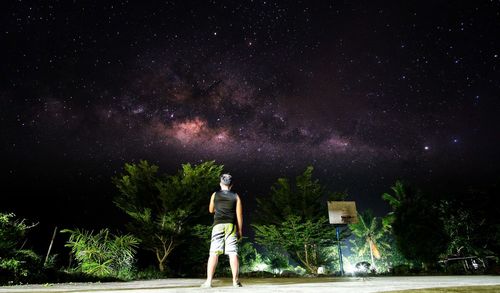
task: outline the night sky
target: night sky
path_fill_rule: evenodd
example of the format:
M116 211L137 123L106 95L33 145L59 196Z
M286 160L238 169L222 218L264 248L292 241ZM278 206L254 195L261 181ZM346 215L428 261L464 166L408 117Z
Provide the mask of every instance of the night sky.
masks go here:
M111 198L116 192L109 178L121 171L124 163L146 159L158 165L163 172L172 173L183 163L215 160L235 177L237 190L251 207L255 196L266 194L271 184L280 176L295 176L312 164L315 168L315 175L333 191L347 191L360 209L370 208L380 215L389 208L380 198L398 178L424 186L436 186L443 183L465 185L493 179L499 175L500 77L500 1L157 1L153 4L137 1L76 1L5 1L1 3L0 158L1 191L0 208L43 223L64 225L119 222L119 212L112 209Z

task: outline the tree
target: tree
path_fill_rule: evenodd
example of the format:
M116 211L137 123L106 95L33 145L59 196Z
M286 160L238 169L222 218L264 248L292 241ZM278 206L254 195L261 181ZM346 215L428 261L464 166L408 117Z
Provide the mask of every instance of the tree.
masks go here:
M434 263L442 253L444 253L448 244L448 238L444 230L444 225L440 216L438 206L438 201L425 195L420 191L407 192L406 196L394 213L395 219L392 225L392 228L398 248L407 259L421 262L424 266Z
M295 185L295 190L290 190L288 199L289 207L285 205L288 215L293 214L298 215L307 219L312 219L310 220L321 218L325 213L325 202L321 200L327 195L327 191L325 187L320 184L318 179L313 179L313 166L308 166L302 175L296 176Z
M299 216L304 219L308 219L315 220L322 217L326 212L326 199L339 198L343 195L328 192L325 187L320 184L318 179L312 179L313 167L309 165L302 175L296 176L295 185L292 186L289 179L285 178L279 178L275 184L271 188L270 196L259 198L256 199L259 211L259 221L263 223L275 224L279 224L287 217L291 215Z
M499 255L500 251L500 222L497 217L500 212L500 207L491 200L499 194L498 182L497 184L478 186L471 188L461 188L448 194L446 198L440 201L439 209L446 233L450 240L447 253L451 255L472 256L486 256Z
M401 206L401 204L406 197L405 186L403 182L398 179L393 186L390 187L394 194L386 193L382 195L383 200L387 201L391 207L392 211L387 214L383 219L383 226L388 229L391 229L395 218L394 212Z
M300 262L306 269L309 273L316 273L319 266L325 259L324 248L336 243L335 231L328 223L326 217L318 220L305 220L304 222L300 216L290 215L279 225L254 225L256 238L256 242L272 249L277 247L282 249L287 252L290 256Z
M387 244L382 241L385 232L382 228L381 222L379 218L375 217L372 212L368 210L363 213L358 213L358 222L354 224L349 224L349 227L353 235L360 239L359 244L354 246L358 248L356 252L357 252L358 256L363 256L368 252L370 253L371 263L375 268L376 266L374 258L379 259L381 258L379 247L382 246L387 246ZM356 244L356 239L351 242Z
M328 224L326 200L339 200L344 198L345 194L335 194L327 191L325 187L320 184L318 180L312 178L313 167L307 167L303 174L297 176L293 185L287 178L279 178L272 188L269 196L257 198L258 224L252 225L255 231L256 242L263 245L270 251L282 251L303 265L311 273L316 273L318 266L324 262L326 257L325 248L329 245L334 244L336 240L335 231L332 226Z
M182 242L182 234L186 232L187 224L208 213L202 211L210 195L218 184L219 176L222 171L223 165L216 165L213 161L205 162L195 166L185 163L176 175L159 175L157 166L151 165L146 161L141 161L137 164L125 164L125 173L113 178L114 183L120 192L115 198L115 204L129 216L131 221L127 226L133 234L139 238L144 249L151 251L155 254L159 269L162 273L165 269L165 262L176 246Z

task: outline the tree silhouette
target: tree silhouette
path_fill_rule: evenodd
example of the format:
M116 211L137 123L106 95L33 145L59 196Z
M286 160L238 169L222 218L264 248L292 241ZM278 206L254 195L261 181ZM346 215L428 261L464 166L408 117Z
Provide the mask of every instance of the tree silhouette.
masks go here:
M435 199L430 198L419 191L412 191L411 193L407 192L399 207L395 210L394 214L395 218L392 227L398 248L407 259L420 262L425 266L435 263L439 256L446 251L448 243L448 238L444 230L444 225L440 216L438 205Z

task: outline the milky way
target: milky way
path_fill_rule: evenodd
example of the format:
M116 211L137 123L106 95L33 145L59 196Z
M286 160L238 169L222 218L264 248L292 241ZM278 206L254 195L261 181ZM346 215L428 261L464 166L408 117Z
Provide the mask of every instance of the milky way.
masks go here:
M369 144L358 137L354 130L346 131L335 125L335 117L340 110L332 111L332 118L325 121L318 121L307 112L288 104L287 102L308 97L288 97L286 93L280 93L274 81L255 84L243 77L238 79L238 73L225 70L220 74L209 72L202 75L210 77L209 81L198 76L189 81L171 70L165 64L166 73L155 73L156 78L147 79L146 85L139 81L140 93L151 92L154 97L135 96L128 99L122 99L119 105L110 107L102 118L105 123L112 122L117 129L124 123L143 138L145 146L155 146L169 150L182 150L196 154L224 160L256 160L260 162L266 160L285 164L295 159L304 160L323 159L329 157L347 159L363 158L367 160L390 157L390 153ZM240 71L239 75L254 77L251 72L243 75Z
M499 170L493 158L498 148L500 44L498 40L500 5L498 1L465 4L440 1L430 4L381 4L352 1L283 2L265 1L208 1L201 4L170 1L150 5L121 2L106 4L96 1L33 5L19 0L2 10L3 75L0 94L2 172L9 178L17 180L32 171L39 177L41 167L56 163L70 174L109 183L109 174L118 172L123 163L146 158L172 171L182 163L213 159L234 169L253 169L243 176L255 179L263 172L272 177L295 174L308 165L315 165L323 179L331 179L341 188L386 188L397 178L419 179L464 170L465 177L478 171L493 175Z

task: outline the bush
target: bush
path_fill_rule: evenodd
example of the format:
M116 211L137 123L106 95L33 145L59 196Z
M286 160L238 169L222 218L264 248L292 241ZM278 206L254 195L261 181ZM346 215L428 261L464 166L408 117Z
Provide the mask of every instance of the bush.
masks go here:
M393 267L392 271L394 275L406 275L410 274L410 270L411 268L409 265L405 264L400 264L402 265L397 265Z
M120 236L111 234L108 229L104 229L95 234L91 231L66 229L61 231L63 233L70 233L70 237L66 246L70 248L78 263L78 269L85 273L99 277L114 277L125 280L129 280L133 278L134 274L135 255L139 240L131 235L124 235Z
M254 271L250 272L240 273L240 277L249 278L269 278L276 277L276 274L266 271Z
M41 261L40 257L30 250L20 250L15 252L12 256L8 257L4 257L0 259L0 283L5 284L18 284L31 282L35 279L39 278L41 273L42 267Z
M259 265L264 263L262 257L255 248L254 245L245 238L242 242L240 242L238 254L239 254L240 264L240 272L244 273L254 271L259 271Z
M267 264L268 268L272 270L274 274L282 274L284 270L288 269L290 268L289 261L288 257L282 252L278 250L274 249L275 250L271 250L267 249L265 255L265 263Z
M21 243L24 239L27 230L35 226L26 224L24 219L18 220L14 213L0 213L0 284L16 284L32 282L37 282L44 279L43 264L41 257L31 250L19 248Z
M164 272L159 271L157 268L153 267L150 266L143 270L138 271L135 276L135 279L138 280L143 280L160 279L168 277L166 276L168 275Z

